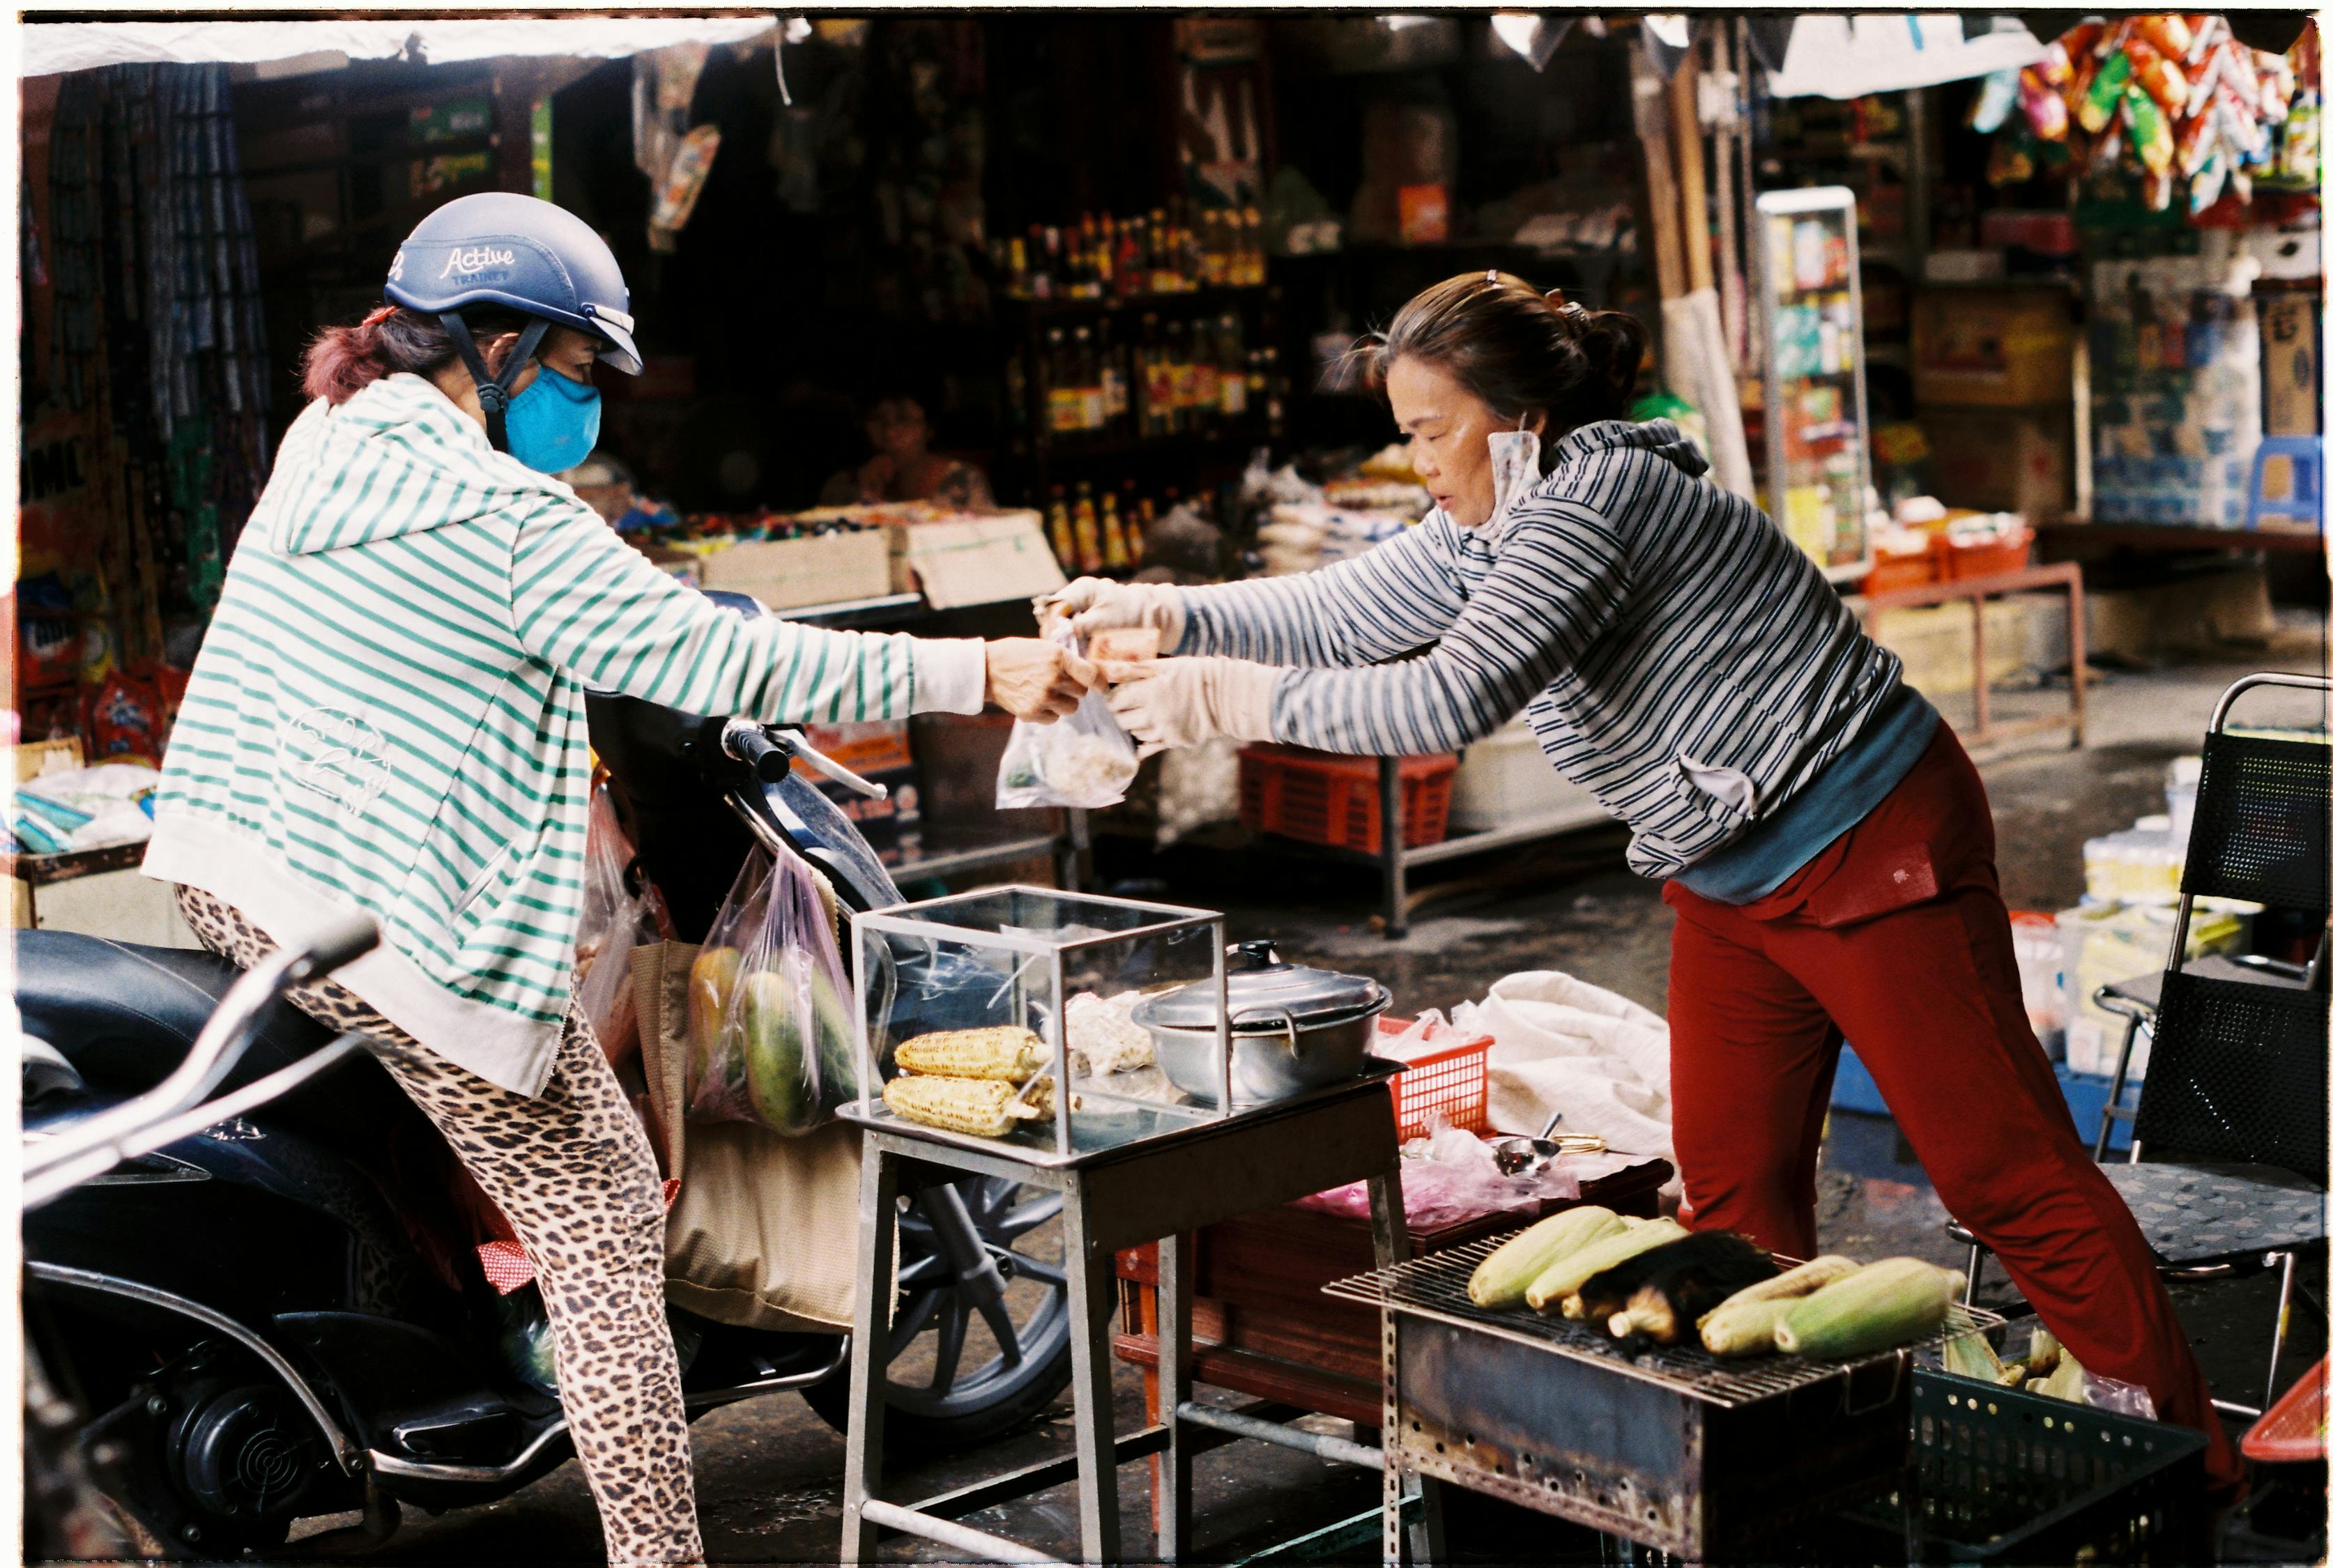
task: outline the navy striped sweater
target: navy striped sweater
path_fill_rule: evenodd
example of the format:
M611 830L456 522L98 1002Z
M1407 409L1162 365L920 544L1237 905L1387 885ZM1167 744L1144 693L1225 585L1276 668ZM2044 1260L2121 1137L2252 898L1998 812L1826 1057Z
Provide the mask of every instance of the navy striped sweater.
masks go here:
M1759 509L1702 478L1708 464L1672 422L1588 425L1559 442L1549 475L1515 508L1495 546L1440 513L1364 556L1314 573L1183 590L1187 629L1178 653L1224 655L1292 667L1274 693L1273 737L1289 743L1354 754L1410 754L1460 750L1522 712L1554 766L1632 828L1629 864L1645 876L1667 876L1719 849L1790 801L1853 741L1900 683L1901 661L1872 642L1809 559Z

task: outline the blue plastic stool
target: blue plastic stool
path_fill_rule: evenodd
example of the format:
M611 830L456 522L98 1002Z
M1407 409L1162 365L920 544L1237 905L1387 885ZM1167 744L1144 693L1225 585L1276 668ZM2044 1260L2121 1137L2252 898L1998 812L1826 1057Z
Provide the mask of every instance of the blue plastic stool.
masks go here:
M2276 525L2320 529L2323 522L2323 437L2318 435L2269 436L2261 441L2253 460L2245 526L2257 528L2266 520Z

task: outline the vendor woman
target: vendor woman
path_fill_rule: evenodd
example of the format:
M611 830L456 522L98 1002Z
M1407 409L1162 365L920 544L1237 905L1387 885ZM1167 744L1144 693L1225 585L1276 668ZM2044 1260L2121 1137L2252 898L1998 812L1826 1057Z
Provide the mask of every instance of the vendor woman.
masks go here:
M2080 1142L2025 1009L1994 864L1993 824L1982 782L1954 733L1805 557L1758 508L1704 480L1705 460L1672 423L1625 421L1645 334L1630 316L1583 311L1495 271L1447 280L1410 301L1368 352L1435 508L1422 524L1361 557L1311 574L1186 589L1080 579L1061 595L1080 631L1147 626L1178 658L1119 668L1111 703L1133 735L1150 745L1186 746L1221 735L1364 755L1450 752L1483 740L1522 712L1554 765L1633 830L1628 859L1676 911L1668 993L1674 1133L1691 1224L1743 1231L1775 1252L1813 1257L1817 1157L1841 1038L1851 1038L1948 1209L1998 1255L2042 1319L2088 1370L2148 1389L2163 1418L2207 1431L2213 1476L2231 1484L2238 1474L2203 1380L2136 1222Z
M557 480L593 448L600 419L594 366L639 373L625 285L608 245L581 219L530 196L488 193L448 202L421 222L390 263L382 307L316 339L304 360L308 406L294 423L238 545L167 754L145 872L178 885L179 908L202 942L245 967L347 910L376 917L383 945L292 999L331 1026L362 1034L515 1229L541 1282L574 1451L598 1505L611 1563L700 1562L681 1381L664 1308L664 1220L658 1173L641 1125L571 992L590 765L583 703L587 687L699 712L777 721L894 719L926 711L978 712L986 697L1025 719L1053 720L1075 708L1090 673L1043 641L930 641L741 619L659 571Z

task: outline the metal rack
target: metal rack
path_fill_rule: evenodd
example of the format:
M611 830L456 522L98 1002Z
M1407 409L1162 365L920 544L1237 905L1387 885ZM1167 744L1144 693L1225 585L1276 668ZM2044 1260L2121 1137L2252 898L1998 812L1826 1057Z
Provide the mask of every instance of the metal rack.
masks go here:
M1723 1362L1692 1347L1633 1347L1579 1323L1476 1307L1464 1289L1474 1268L1503 1238L1492 1238L1331 1285L1329 1294L1377 1305L1382 1314L1386 1496L1396 1498L1406 1477L1446 1481L1694 1562L1733 1554L1777 1532L1884 1491L1903 1475L1909 1451L1914 1354L1943 1339L1833 1363L1781 1355ZM1389 1501L1382 1520L1389 1555L1399 1541L1400 1518ZM1973 1327L1998 1326L1997 1315L1971 1310Z

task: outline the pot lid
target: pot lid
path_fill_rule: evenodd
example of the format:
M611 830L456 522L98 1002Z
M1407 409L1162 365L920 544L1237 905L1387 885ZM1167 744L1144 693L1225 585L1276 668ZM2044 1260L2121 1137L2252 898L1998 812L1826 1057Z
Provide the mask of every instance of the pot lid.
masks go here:
M1269 940L1236 943L1226 950L1225 990L1234 1027L1248 1033L1279 1028L1282 1010L1298 1025L1322 1023L1383 1008L1389 997L1386 990L1372 979L1283 962ZM1212 1028L1216 1020L1212 981L1199 981L1147 999L1136 1013L1138 1021L1172 1028Z

